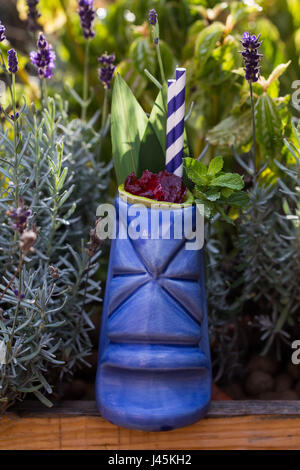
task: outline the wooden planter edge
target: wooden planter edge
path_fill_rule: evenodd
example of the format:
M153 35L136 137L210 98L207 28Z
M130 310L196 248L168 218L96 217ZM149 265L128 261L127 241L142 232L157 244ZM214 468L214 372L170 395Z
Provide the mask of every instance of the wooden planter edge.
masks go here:
M49 410L36 402L25 402L18 405L0 420L0 449L29 450L76 450L80 449L91 450L143 450L150 449L157 450L252 449L300 449L300 401L213 401L206 417L200 421L187 427L167 432L153 433L124 429L107 422L99 415L95 401L69 401L59 403Z
M291 401L275 400L270 401L258 400L226 400L224 401L212 401L209 411L204 419L223 417L263 415L280 415L284 416L295 415L300 415L300 400ZM55 404L52 408L48 408L37 401L26 401L19 404L8 410L7 415L11 416L30 417L28 416L40 417L51 416L55 415L68 417L73 416L95 416L99 417L99 412L95 401L74 400L70 401L62 401Z

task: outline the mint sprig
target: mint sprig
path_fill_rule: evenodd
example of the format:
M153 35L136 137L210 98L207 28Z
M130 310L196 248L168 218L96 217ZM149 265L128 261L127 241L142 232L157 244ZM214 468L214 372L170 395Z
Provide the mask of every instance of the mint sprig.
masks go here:
M184 164L185 170L188 177L194 184L193 194L196 203L203 203L205 215L209 219L217 213L221 214L222 218L233 225L233 220L226 214L226 210L232 206L243 208L247 206L249 199L247 194L243 191L244 185L243 177L237 173L223 172L224 160L220 155L211 160L210 164L207 167L203 162L190 158L184 158Z

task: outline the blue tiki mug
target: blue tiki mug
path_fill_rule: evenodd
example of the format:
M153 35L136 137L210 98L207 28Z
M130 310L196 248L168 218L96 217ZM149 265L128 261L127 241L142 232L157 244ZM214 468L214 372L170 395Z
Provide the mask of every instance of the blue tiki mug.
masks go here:
M96 398L100 414L109 421L123 427L148 431L165 431L191 424L204 416L210 404L212 383L204 277L203 249L187 249L185 236L175 237L175 222L180 225L180 220L190 220L192 230L195 219L196 207L192 205L172 207L157 204L157 208L146 208L144 212L147 218L146 223L140 230L141 236L137 238L135 230L130 231L130 226L135 228L136 216L131 214L132 205L117 196L116 203L116 237L112 241L104 304L96 386Z

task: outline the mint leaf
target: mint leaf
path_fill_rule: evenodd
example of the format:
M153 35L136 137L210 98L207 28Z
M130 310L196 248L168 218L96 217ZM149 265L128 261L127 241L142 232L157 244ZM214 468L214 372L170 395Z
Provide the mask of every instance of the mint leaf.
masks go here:
M188 177L196 184L202 185L206 185L207 183L207 167L201 162L192 158L188 157L184 159L184 164L186 171Z
M221 175L213 179L210 183L211 186L216 186L228 188L235 190L240 190L244 187L244 183L242 178L239 174L227 173L222 175Z
M215 188L211 188L207 190L205 194L206 198L210 201L215 201L219 199L221 195L220 191L219 191Z
M226 199L230 197L234 190L233 190L229 188L222 188L221 192L222 196L226 198Z
M202 191L196 186L193 191L194 197L197 198L202 199L200 200L205 200L206 198L206 194Z
M208 169L208 175L213 176L214 176L222 170L224 163L224 161L222 157L220 156L216 156L218 157L213 158L210 163Z

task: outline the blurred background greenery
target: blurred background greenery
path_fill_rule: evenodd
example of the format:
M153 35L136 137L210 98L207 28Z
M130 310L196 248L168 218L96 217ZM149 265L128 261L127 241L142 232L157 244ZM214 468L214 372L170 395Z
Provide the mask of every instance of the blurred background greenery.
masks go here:
M291 92L291 83L299 77L300 67L300 0L251 0L222 2L211 0L120 0L113 1L95 0L97 19L95 24L96 36L91 42L90 71L89 82L94 91L94 98L89 110L90 114L101 107L103 100L103 88L98 79L97 68L97 58L104 52L115 53L119 71L125 78L146 111L151 109L157 90L144 74L145 67L154 75L159 75L154 45L150 37L147 17L149 9L154 7L158 11L161 35L161 49L167 77L171 77L176 65L187 66L188 75L187 90L187 105L194 101L195 105L188 123L188 130L192 152L196 156L202 151L208 134L212 145L207 157L215 155L222 148L223 155L228 147L228 131L230 130L230 143L239 147L248 144L251 134L247 112L249 108L247 84L239 74L238 69L242 66L239 40L243 32L248 30L256 34L262 33L263 45L262 75L267 78L278 64L292 62L278 83L273 84L269 94L273 97L284 96ZM57 52L57 67L52 85L52 91L70 99L70 109L75 116L79 112L77 104L68 93L66 84L71 85L80 95L82 89L84 57L84 40L81 33L76 0L41 0L39 5L41 26ZM22 62L26 67L20 76L30 100L39 97L38 83L28 59L28 54L34 47L35 40L26 27L27 10L25 0L10 0L0 2L0 18L7 27L9 42L23 53ZM233 113L236 119L226 124L227 139L220 135L220 129L210 135L207 132ZM110 142L107 138L104 153L106 160L110 160Z

